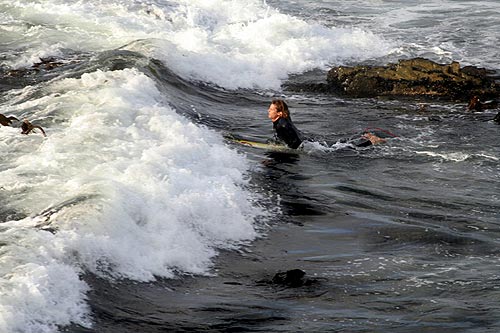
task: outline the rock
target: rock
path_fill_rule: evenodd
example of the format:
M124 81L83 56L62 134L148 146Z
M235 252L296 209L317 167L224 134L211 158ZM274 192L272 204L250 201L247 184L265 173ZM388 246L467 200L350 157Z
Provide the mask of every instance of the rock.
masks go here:
M48 57L50 58L39 58L40 60L39 62L35 63L32 65L32 69L37 70L35 71L42 70L51 70L55 68L63 65L63 62L62 62L57 59L53 57Z
M61 60L59 60L53 57L47 58L39 58L40 61L35 63L31 66L27 68L13 69L6 71L4 75L7 77L19 77L31 74L42 72L50 71L56 68L63 66L65 63ZM73 60L67 63L75 63Z
M294 269L283 272L279 272L275 274L271 281L260 281L265 282L269 284L286 287L292 288L296 288L305 286L309 286L313 284L318 283L320 279L316 278L305 278L306 274L303 270L299 269Z
M281 289L296 288L313 286L318 287L321 283L327 280L324 278L320 278L316 277L310 278L306 277L306 273L300 269L293 269L282 272L278 272L270 279L264 279L255 282L259 285L270 285L276 288Z
M331 68L327 75L327 87L321 87L321 92L328 91L352 97L371 97L382 96L405 97L428 97L459 101L467 101L475 95L485 98L493 98L500 95L500 84L496 82L496 78L492 76L493 72L472 66L461 67L457 61L450 64L441 64L422 58L413 58L415 59L401 60L395 64L390 64L386 66L358 66L350 67L342 66Z
M299 269L293 269L285 272L280 272L275 274L272 280L272 283L291 287L299 287L305 284L304 283L303 277L307 274L303 271Z

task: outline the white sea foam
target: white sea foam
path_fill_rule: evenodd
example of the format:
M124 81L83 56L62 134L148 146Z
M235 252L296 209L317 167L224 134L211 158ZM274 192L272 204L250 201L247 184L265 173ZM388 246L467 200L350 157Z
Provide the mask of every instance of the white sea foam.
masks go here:
M80 51L101 51L124 46L139 40L145 41L137 51L159 58L181 75L191 79L211 82L226 88L279 88L281 83L289 74L354 60L364 60L385 55L396 46L368 31L355 28L328 28L281 13L269 7L261 1L226 0L206 1L154 1L146 3L139 1L108 1L91 2L50 0L41 2L0 1L0 8L10 20L9 26L15 26L16 33L10 33L0 38L4 42L13 42L21 37L26 41L11 53L3 63L13 68L26 67L38 61L41 56L60 55L65 48ZM132 44L137 48L139 44Z
M470 154L468 154L460 152L450 152L442 153L430 151L416 151L416 154L422 155L426 155L431 157L435 157L441 159L445 161L460 162L464 161L470 158Z
M133 68L120 71L87 73L79 79L67 79L54 82L38 91L43 97L24 101L24 95L33 92L33 87L12 94L8 111L15 114L28 110L36 110L30 118L35 122L45 118L47 138L37 135L21 136L16 129L2 133L1 141L16 148L9 151L8 168L0 170L0 186L9 199L4 208L30 215L23 220L6 222L1 225L0 286L0 332L53 332L55 326L75 322L88 326L89 321L85 300L86 285L79 277L82 269L109 278L126 278L141 281L152 281L156 276L171 277L177 272L204 274L208 272L218 248L234 248L257 237L256 219L264 214L256 205L259 196L248 189L247 162L243 157L227 147L216 133L190 123L165 104L153 81ZM57 230L53 235L44 229Z
M303 144L302 148L305 152L309 154L324 153L329 153L348 148L354 148L354 147L351 143L347 142L342 142L338 141L330 145L329 145L325 142L309 141L305 141Z

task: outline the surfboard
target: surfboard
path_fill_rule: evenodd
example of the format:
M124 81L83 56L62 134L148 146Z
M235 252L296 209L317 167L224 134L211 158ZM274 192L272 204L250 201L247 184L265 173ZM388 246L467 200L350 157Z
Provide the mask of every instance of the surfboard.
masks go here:
M275 144L260 142L253 141L242 139L231 139L232 142L246 146L261 149L278 152L288 152L286 153L296 152L296 150L284 145Z

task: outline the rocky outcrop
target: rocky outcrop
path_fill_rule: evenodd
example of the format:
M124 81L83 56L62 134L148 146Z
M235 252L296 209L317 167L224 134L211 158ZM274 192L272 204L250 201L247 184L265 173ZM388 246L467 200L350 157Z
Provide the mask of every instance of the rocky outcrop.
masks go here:
M6 76L15 77L19 77L27 74L32 72L49 71L61 66L65 64L63 62L53 57L47 58L40 58L39 57L40 61L35 63L29 68L15 69L10 70L5 73Z
M415 58L407 60L401 60L397 63L384 66L357 66L351 67L341 66L332 68L327 75L327 85L320 89L353 97L398 96L404 97L419 96L440 98L461 101L467 101L475 95L485 99L498 97L500 93L500 84L496 81L499 77L493 77L494 72L485 69L472 66L461 67L457 61L450 64L441 64L422 58Z
M272 285L277 287L294 288L309 286L320 282L320 278L306 278L306 274L303 270L299 269L292 269L284 272L279 272L275 274L271 280L265 279L256 282L259 284Z
M351 67L345 66L330 68L325 81L311 80L306 76L302 78L295 78L284 85L285 90L294 91L332 94L351 97L375 97L382 96L393 97L426 98L465 102L469 102L474 95L482 100L497 99L500 95L500 76L493 71L473 66L467 66L461 67L457 61L450 64L440 64L424 58L416 58L405 60L401 60L397 63L384 66L368 66L360 65Z

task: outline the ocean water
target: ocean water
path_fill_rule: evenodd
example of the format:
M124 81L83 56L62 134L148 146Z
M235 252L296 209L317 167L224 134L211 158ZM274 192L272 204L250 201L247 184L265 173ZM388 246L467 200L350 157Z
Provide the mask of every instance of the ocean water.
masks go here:
M19 122L0 128L0 333L83 332L383 332L494 332L500 329L500 250L500 169L499 126L491 121L499 109L470 114L464 104L438 101L344 98L337 96L286 91L284 84L323 80L331 65L380 64L420 56L440 62L485 67L500 74L500 2L449 0L411 2L380 0L309 1L65 0L0 1L0 112L42 126L47 134L20 135ZM308 139L300 154L279 154L236 145L225 139L228 135L263 141L273 136L266 110L273 96L287 100L295 123ZM276 272L296 268L303 269L315 283L302 288L283 288L266 283ZM344 139L355 137L368 127L391 133L384 145L354 150Z

